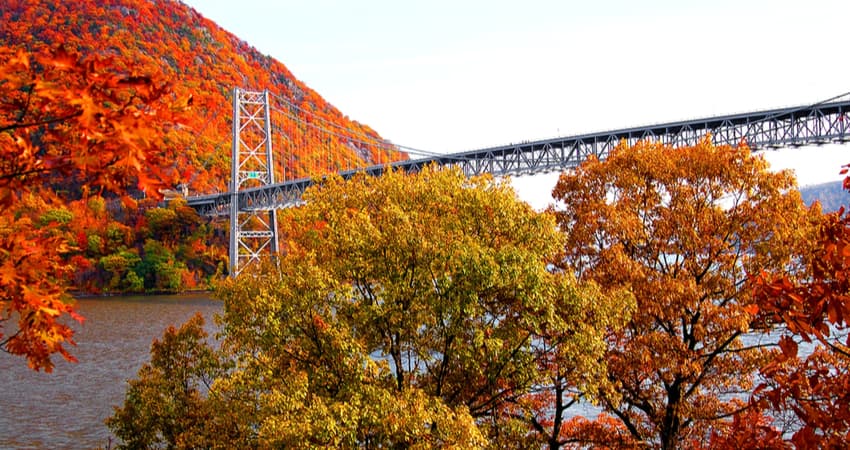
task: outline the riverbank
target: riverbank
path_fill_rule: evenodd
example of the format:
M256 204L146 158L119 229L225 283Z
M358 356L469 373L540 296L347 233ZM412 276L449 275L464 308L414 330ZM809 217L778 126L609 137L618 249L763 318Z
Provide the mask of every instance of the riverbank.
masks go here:
M207 295L212 300L216 300L213 296L214 290L210 289L195 289L193 290L187 290L179 292L156 291L135 293L129 292L111 292L97 293L78 291L68 291L68 294L77 300L88 299L124 297L149 297L175 296L190 295Z

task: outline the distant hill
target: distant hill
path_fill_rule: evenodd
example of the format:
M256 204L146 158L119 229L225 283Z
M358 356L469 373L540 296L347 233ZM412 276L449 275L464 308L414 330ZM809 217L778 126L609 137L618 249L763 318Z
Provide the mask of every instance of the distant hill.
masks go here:
M350 120L292 74L281 62L260 53L250 45L202 16L192 8L175 0L1 0L0 5L0 46L25 49L30 52L62 45L85 56L92 54L113 57L117 65L145 70L159 70L173 83L176 95L192 95L196 106L185 133L174 145L183 148L181 159L175 162L182 179L175 179L173 183L187 183L192 192L224 191L229 177L231 94L232 88L269 89L273 95L285 98L302 109L314 112L336 129L356 129L358 134L379 138L376 132L366 126ZM330 166L336 161L358 159L368 161L377 157L340 138L333 138L335 142L323 141L320 147L331 151ZM308 174L311 155L293 155L289 175L303 176ZM290 124L275 124L296 134L301 132ZM394 154L397 160L404 154Z
M823 212L831 212L836 211L843 206L846 207L850 204L850 193L843 189L842 181L831 182L800 187L800 192L805 204L810 205L815 201L820 201Z

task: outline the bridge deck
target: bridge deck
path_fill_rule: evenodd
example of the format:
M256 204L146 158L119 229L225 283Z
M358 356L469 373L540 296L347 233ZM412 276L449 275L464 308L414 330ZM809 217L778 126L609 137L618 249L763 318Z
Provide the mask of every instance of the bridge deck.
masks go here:
M744 140L754 149L850 142L850 100L799 107L794 107L697 119L519 143L433 157L402 161L387 165L374 166L340 173L341 177L348 178L361 171L378 176L390 167L407 171L414 171L431 164L460 166L467 175L487 173L498 175L515 175L559 171L577 166L591 155L603 158L624 139L629 145L646 138L677 146L693 145L709 132L714 143L736 145ZM300 204L303 191L312 184L312 179L299 179L257 188L238 191L238 202L242 211L278 209ZM187 200L189 205L208 215L228 215L234 195L230 192L190 197Z

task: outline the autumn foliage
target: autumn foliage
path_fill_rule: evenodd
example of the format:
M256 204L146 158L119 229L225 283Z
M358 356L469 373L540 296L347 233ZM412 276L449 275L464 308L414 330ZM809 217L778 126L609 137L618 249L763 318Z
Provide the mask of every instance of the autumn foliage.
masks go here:
M211 408L216 419L195 424L192 431L201 441L220 425L235 446L365 448L528 448L559 440L557 425L567 419L558 403L569 403L576 388L599 388L604 385L603 330L622 323L632 301L627 294L604 295L592 285L579 285L570 273L550 271L547 264L564 243L550 215L534 212L505 185L486 177L466 179L460 171L428 168L414 176L393 171L377 179L363 175L347 182L335 177L305 193L306 205L282 213L284 254L259 272L247 273L222 285L217 293L224 299L222 358L235 368L216 378L204 403L192 411ZM143 426L137 420L163 409L160 373L143 369L110 424L117 433ZM144 445L174 445L164 431ZM193 365L193 358L185 358L176 364ZM133 434L119 434L128 443Z
M803 206L789 172L770 172L765 161L745 147L714 146L707 138L694 146L675 149L649 142L615 148L604 162L591 158L572 173L563 174L554 191L558 221L567 238L564 257L565 267L576 271L581 279L594 281L604 289L627 287L635 296L638 305L627 326L608 335L608 375L617 389L599 393L604 411L617 419L617 437L625 430L633 445L668 449L710 446L713 432L718 440L724 428L765 425L751 416L748 394L754 390L758 370L776 357L775 346L751 334L770 331L771 322L764 321L750 285L753 274L782 272L795 268L813 233L808 210ZM583 442L588 431L599 425L581 424L570 432L576 442Z
M161 204L161 194L184 190L190 194L225 191L229 178L231 91L233 87L265 89L288 105L275 110L275 130L301 145L280 160L288 177L305 176L324 171L403 158L403 154L381 147L363 146L362 141L381 141L374 131L347 118L298 80L280 63L260 53L180 2L167 0L143 2L121 0L65 2L57 1L9 0L0 7L0 229L2 236L2 304L0 349L29 356L32 368L51 369L50 354L59 353L72 360L63 343L71 342L71 329L58 318L73 312L67 292L174 292L205 287L226 270L225 225L203 220L181 201ZM331 138L315 133L318 126L336 130ZM292 120L295 114L310 117L311 126Z
M840 448L850 441L850 343L847 333L850 316L850 219L843 208L837 212L828 214L820 224L811 249L805 256L806 269L801 277L794 274L762 274L755 288L763 312L771 320L785 325L787 332L780 341L782 352L776 361L762 369L767 379L759 389L767 403L779 414L790 415L796 429L791 441L800 448Z
M62 344L71 341L72 330L57 318L66 313L80 320L69 304L66 292L74 267L64 258L76 249L62 228L67 222L67 216L44 214L64 204L68 197L56 191L60 186L85 192L110 193L119 197L132 189L158 191L160 176L156 169L167 155L159 144L180 111L178 103L167 97L168 84L154 77L116 71L108 59L84 58L61 47L56 50L31 56L22 50L0 53L0 87L4 94L0 100L0 246L0 286L2 297L0 348L13 354L25 355L33 368L51 370L50 354L60 353L67 359L73 359ZM5 325L12 319L17 325L9 331Z
M239 445L369 447L582 448L776 448L844 448L848 437L848 358L845 323L847 223L844 214L822 215L818 207L804 207L789 172L774 172L746 147L713 146L708 137L695 146L676 149L650 142L619 146L603 161L593 158L558 179L552 213L561 231L555 233L549 214L537 216L514 204L500 184L484 179L463 180L458 173L428 170L417 176L392 173L382 178L331 179L307 193L308 204L282 216L285 253L259 273L226 283L219 292L225 301L223 353L218 363L226 365L202 404L216 420L197 425L196 437L209 436L211 423L224 428ZM133 421L126 411L158 411L162 406L148 401L161 393L156 377L143 373L112 421L113 430ZM595 412L583 417L584 408L592 402Z
M225 304L220 347L211 346L200 318L167 330L108 424L126 447L558 448L844 448L850 440L850 296L850 218L843 210L829 216L803 206L789 172L773 172L745 146L713 146L708 136L696 145L677 149L651 142L620 146L603 160L593 158L558 179L552 211L539 214L517 200L507 184L485 177L466 179L459 171L428 168L416 175L391 172L381 178L328 179L305 194L306 206L280 214L283 253L260 270L218 286ZM25 357L33 369L51 371L56 353L72 361L70 320L78 320L69 292L171 292L204 287L225 272L225 234L178 198L163 205L160 195L181 186L191 194L225 191L229 174L231 88L266 89L283 104L272 111L275 132L287 135L278 164L279 178L301 177L405 158L391 147L367 145L382 140L372 129L348 119L276 62L177 1L82 0L77 2L6 0L0 10L0 350ZM591 403L598 413L584 418L575 411Z
M0 41L32 53L61 44L78 54L110 58L117 71L161 74L178 98L193 98L194 109L186 118L183 127L168 138L169 146L174 152L170 160L169 188L184 183L192 193L226 192L229 179L231 92L234 87L255 90L268 89L273 98L285 99L288 105L275 101L274 121L281 153L277 159L287 165L286 177L304 177L355 165L382 163L404 158L404 154L361 145L362 141L382 141L376 132L367 126L349 119L298 79L280 62L260 52L189 7L176 0L135 1L131 0L83 0L77 1L5 0L0 11ZM320 128L331 129L333 134L316 132ZM294 148L285 147L291 142L298 142ZM297 115L302 121L292 120Z

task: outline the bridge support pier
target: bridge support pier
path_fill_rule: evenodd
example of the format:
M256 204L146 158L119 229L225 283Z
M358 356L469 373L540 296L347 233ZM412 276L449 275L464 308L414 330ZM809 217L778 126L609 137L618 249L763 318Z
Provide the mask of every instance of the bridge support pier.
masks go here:
M231 277L236 277L247 267L258 262L263 255L275 255L278 251L278 235L276 210L253 209L248 205L239 205L239 190L267 186L275 183L273 159L271 126L268 91L256 92L233 88L233 116L231 192L229 263Z

